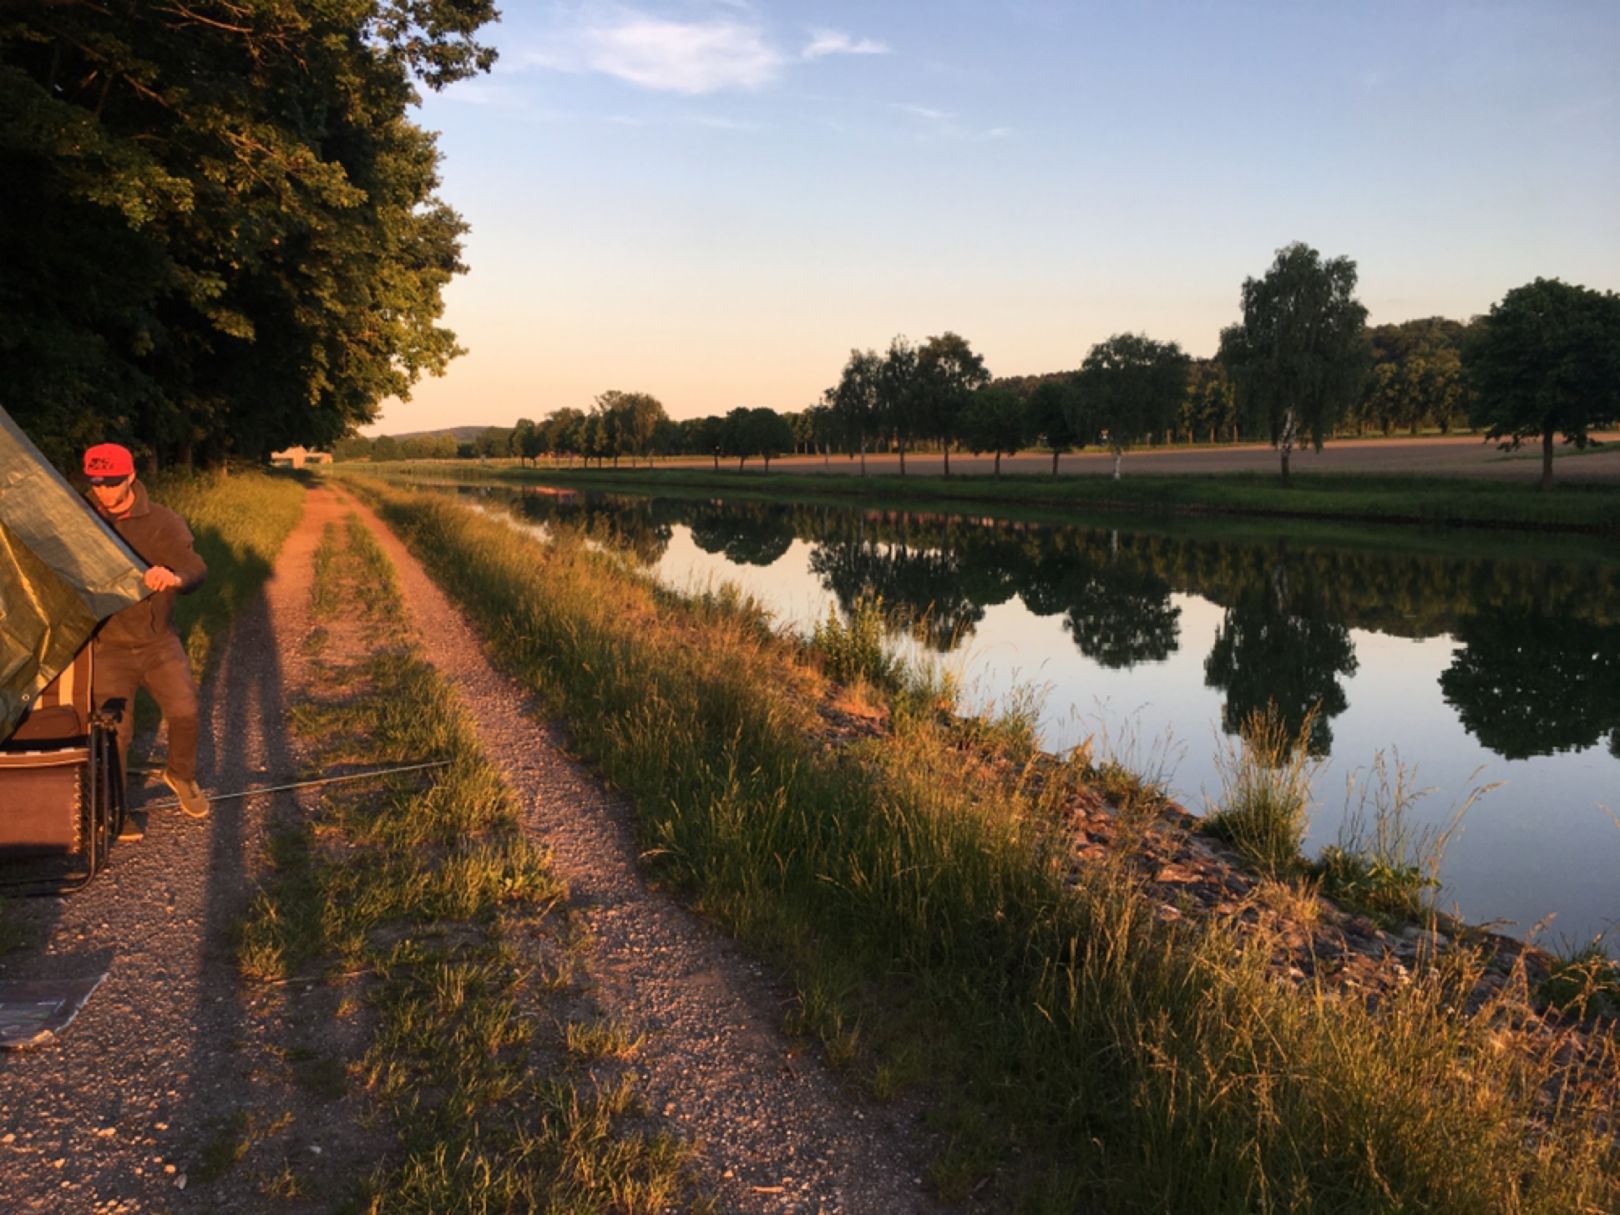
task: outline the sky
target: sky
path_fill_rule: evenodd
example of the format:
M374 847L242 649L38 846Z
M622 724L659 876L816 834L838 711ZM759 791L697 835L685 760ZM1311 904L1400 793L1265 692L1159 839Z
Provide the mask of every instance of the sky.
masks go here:
M802 410L835 382L851 350L956 331L998 376L1077 368L1093 343L1129 330L1208 356L1238 312L1239 290L1293 240L1355 261L1371 324L1438 315L1467 319L1537 276L1620 290L1620 2L1444 3L1433 0L1212 0L1208 2L957 0L873 3L658 0L624 4L504 0L502 21L484 34L500 53L493 72L426 96L415 120L440 134L442 197L466 219L465 273L446 290L445 323L469 351L403 401L385 401L373 435L537 418L613 390L651 392L677 420L747 406Z

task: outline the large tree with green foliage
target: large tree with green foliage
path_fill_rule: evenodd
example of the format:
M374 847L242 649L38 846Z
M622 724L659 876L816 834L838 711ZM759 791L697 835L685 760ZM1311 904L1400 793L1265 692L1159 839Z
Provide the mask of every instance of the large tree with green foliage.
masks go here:
M1467 394L1462 373L1461 351L1466 331L1464 323L1441 317L1433 317L1373 327L1368 333L1372 361L1359 409L1361 427L1374 426L1386 434L1400 424L1415 434L1422 425L1433 424L1444 433L1466 415Z
M1222 330L1219 356L1233 382L1240 410L1261 425L1280 452L1282 480L1289 481L1291 450L1303 433L1318 452L1339 416L1357 400L1368 357L1365 335L1366 308L1353 297L1357 279L1356 264L1346 256L1324 260L1316 250L1298 241L1281 249L1263 279L1246 278L1241 290L1241 321Z
M872 350L852 349L840 376L839 383L826 394L833 408L836 431L843 437L846 451L860 453L861 476L866 475L866 454L869 442L879 428L880 382L883 359Z
M1465 370L1476 397L1471 419L1504 447L1516 449L1525 438L1540 438L1542 449L1542 486L1551 485L1554 434L1581 449L1591 442L1590 431L1620 419L1620 295L1540 278L1508 292L1481 321L1464 349Z
M918 373L918 348L902 335L897 335L892 340L877 370L877 412L882 429L892 436L897 446L901 476L906 474L906 456L908 444L923 430L922 419L923 394Z
M721 431L721 443L726 454L737 456L739 471L749 456L762 457L767 473L770 459L793 449L792 427L783 415L767 407L738 407L728 412L723 421Z
M1002 454L1016 454L1027 439L1027 416L1025 404L1011 388L997 385L987 385L971 394L957 422L961 437L968 449L976 454L988 451L994 454L994 475L1000 478Z
M680 428L682 449L686 454L707 456L712 459L714 468L718 471L724 430L724 419L714 414L693 419L686 419L677 424Z
M975 392L991 381L982 356L973 351L966 339L953 332L948 331L927 339L918 351L916 368L923 426L932 436L941 440L945 475L950 476L950 449L958 434L961 418Z
M1071 395L1071 409L1078 412L1073 425L1074 432L1102 439L1114 454L1113 477L1119 479L1123 452L1137 439L1166 431L1175 424L1186 394L1190 361L1176 342L1158 342L1142 334L1124 333L1094 345L1081 366L1077 393Z
M668 419L661 401L646 393L611 390L595 398L595 412L601 418L602 432L608 444L607 454L617 463L621 456L629 456L633 461L650 455L659 423Z
M1034 379L1024 378L1028 388L1025 398L1026 432L1052 453L1051 474L1058 475L1060 455L1083 443L1083 438L1074 428L1071 400L1075 393L1077 372L1051 374ZM1018 381L1010 381L1016 389Z
M1186 396L1180 414L1180 426L1190 442L1207 433L1209 443L1213 443L1226 434L1235 442L1237 438L1237 414L1232 386L1226 370L1217 358L1193 359L1190 366Z
M160 461L255 456L290 442L324 446L373 416L381 398L405 394L422 373L439 373L459 350L439 321L442 289L460 269L460 218L437 199L437 157L433 137L407 120L417 80L435 89L490 66L494 53L474 40L495 13L492 0L351 0L333 5L267 0L238 4L94 4L33 1L0 8L0 380L18 419L58 461L92 438L120 438Z

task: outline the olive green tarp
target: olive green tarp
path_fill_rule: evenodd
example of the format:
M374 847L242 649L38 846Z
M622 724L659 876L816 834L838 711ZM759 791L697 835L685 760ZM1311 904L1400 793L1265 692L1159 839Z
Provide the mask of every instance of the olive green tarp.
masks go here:
M5 411L0 408L0 740L7 739L32 701L73 659L101 620L145 596L142 564L51 465Z

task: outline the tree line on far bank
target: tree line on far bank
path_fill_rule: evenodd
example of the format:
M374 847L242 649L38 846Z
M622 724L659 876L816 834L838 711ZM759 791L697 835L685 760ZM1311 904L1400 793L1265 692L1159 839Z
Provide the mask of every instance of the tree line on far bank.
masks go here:
M1265 439L1278 449L1285 482L1293 449L1308 443L1318 449L1333 435L1468 428L1511 448L1529 438L1542 444L1544 484L1550 480L1554 437L1585 447L1593 430L1620 420L1620 296L1542 278L1512 290L1486 315L1465 323L1438 317L1367 327L1365 308L1355 299L1356 264L1296 243L1281 249L1266 274L1242 284L1240 321L1223 330L1217 356L1193 360L1175 343L1123 332L1093 346L1077 370L994 379L966 338L948 331L916 344L898 335L884 351L853 349L836 382L805 410L783 413L759 406L677 422L647 393L608 391L588 411L566 407L509 428L492 427L462 444L445 435L344 439L336 448L341 460L487 456L605 463L679 456L762 461L789 453L860 458L877 451L896 453L904 475L908 452L940 452L947 477L953 450L993 455L998 477L1002 456L1034 447L1050 451L1054 475L1062 453L1096 445L1112 451L1117 479L1125 452L1138 444Z

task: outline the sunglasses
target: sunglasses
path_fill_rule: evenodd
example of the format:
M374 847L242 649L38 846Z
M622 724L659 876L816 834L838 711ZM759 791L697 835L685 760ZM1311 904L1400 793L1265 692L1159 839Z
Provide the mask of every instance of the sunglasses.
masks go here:
M87 477L88 483L93 486L100 486L105 487L118 485L129 479L128 475L104 476L97 476L93 475Z

